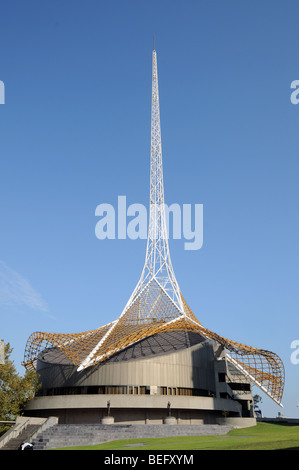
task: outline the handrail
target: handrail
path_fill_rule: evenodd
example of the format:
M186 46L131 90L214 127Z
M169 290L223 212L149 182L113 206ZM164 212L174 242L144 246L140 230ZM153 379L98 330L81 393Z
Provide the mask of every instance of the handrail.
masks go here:
M28 425L30 421L30 418L29 418L24 421L25 422L17 423L7 432L0 438L0 448L4 446L8 440L9 440L18 436Z

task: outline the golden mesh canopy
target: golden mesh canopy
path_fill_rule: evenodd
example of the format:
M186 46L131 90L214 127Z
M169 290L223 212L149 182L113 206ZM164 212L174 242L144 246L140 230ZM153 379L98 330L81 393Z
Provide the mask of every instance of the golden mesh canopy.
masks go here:
M280 405L284 387L284 367L280 358L272 352L245 345L225 338L207 329L200 324L184 301L188 315L177 314L174 319L174 305L168 305L161 300L161 304L164 310L159 310L160 305L152 311L151 318L143 317L140 321L137 317L139 304L131 306L122 318L101 328L83 333L69 334L64 334L40 332L33 333L28 340L25 351L25 365L27 369L35 367L35 363L38 356L45 349L51 347L59 348L68 359L81 370L85 366L92 366L103 362L112 355L137 342L150 336L164 332L177 331L190 331L199 333L206 338L213 340L222 345L227 350L227 358L255 384L271 397L275 401ZM162 298L166 294L161 290L156 297L158 303L159 294ZM169 298L167 303L172 304Z

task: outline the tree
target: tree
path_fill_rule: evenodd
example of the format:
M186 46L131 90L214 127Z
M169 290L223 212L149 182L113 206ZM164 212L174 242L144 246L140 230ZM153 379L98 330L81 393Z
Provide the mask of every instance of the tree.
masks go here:
M257 417L262 417L262 413L259 407L259 403L263 402L262 401L262 397L256 394L256 395L253 396L254 404L254 409Z
M5 363L0 366L0 420L14 420L18 416L23 414L26 404L29 400L33 398L38 388L38 376L35 371L26 371L24 376L22 378L16 371L13 361L9 359L13 349L11 348L9 342L5 346Z

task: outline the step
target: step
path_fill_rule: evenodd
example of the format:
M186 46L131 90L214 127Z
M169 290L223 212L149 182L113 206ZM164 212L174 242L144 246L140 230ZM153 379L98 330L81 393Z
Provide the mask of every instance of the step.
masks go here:
M225 434L233 427L225 425L164 425L150 425L146 424L136 425L124 425L118 424L106 425L72 424L68 425L64 424L58 424L41 433L32 441L35 449L46 449L79 445L91 445L121 439L146 438L197 435L217 435Z

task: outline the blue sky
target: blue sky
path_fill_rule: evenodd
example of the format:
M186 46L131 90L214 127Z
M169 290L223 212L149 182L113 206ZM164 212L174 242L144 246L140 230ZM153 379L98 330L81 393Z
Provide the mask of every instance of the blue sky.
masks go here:
M1 337L14 348L13 358L18 369L23 373L21 363L27 338L33 331L76 332L94 329L118 317L137 283L143 266L146 246L146 240L98 240L95 235L95 207L102 203L116 204L119 195L126 195L128 204L137 203L148 205L149 189L151 58L154 34L158 59L165 193L166 203L204 204L204 243L199 251L185 251L183 240L170 240L172 263L183 294L201 324L221 335L246 344L274 351L283 359L286 371L286 386L282 410L263 394L262 410L266 416L276 416L279 410L291 418L299 415L298 365L291 363L291 342L299 339L298 316L298 147L299 107L290 103L291 82L299 78L298 1L183 0L142 1L58 0L6 2L1 3L0 28L0 79L5 83L5 104L0 106L0 293Z

